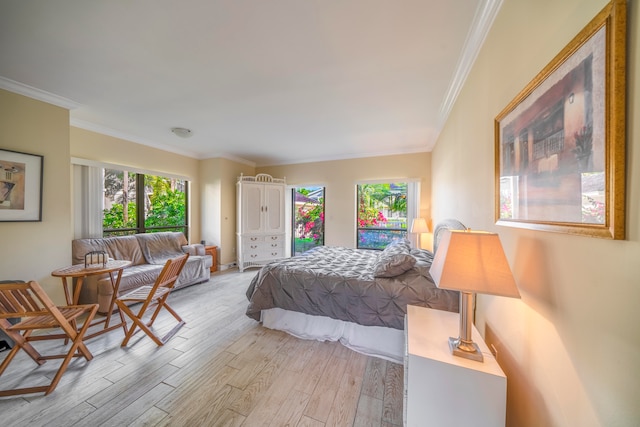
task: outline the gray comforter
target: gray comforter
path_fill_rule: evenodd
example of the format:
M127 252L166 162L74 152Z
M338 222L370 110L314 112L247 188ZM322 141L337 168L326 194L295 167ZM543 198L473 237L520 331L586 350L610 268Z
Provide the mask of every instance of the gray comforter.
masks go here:
M429 274L433 254L427 251L413 249L410 254L416 258L415 266L395 277L374 277L374 268L380 252L339 247L320 246L301 255L266 265L255 276L246 292L250 302L245 314L256 320L260 320L260 311L274 307L351 322L367 326L380 326L403 329L407 305L415 305L458 312L459 296L457 291L444 290L436 287Z

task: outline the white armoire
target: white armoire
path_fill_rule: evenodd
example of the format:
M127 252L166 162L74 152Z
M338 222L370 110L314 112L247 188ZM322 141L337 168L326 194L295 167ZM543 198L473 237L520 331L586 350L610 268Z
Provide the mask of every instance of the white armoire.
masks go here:
M258 174L254 176L240 176L237 183L237 231L238 267L241 272L248 267L259 267L285 256L285 180L273 177L267 174Z

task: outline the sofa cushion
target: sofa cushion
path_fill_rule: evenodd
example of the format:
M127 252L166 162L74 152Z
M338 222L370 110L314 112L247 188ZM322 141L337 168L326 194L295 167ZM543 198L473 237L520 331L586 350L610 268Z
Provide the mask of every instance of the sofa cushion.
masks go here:
M187 244L184 234L180 232L164 232L160 233L156 233L138 234L134 236L137 238L144 257L149 264L163 264L169 259L183 254L182 247Z
M77 239L72 241L72 264L84 264L85 259L85 255L90 252L97 251L106 251L106 247L103 238L87 238L85 239Z
M72 264L83 264L85 255L90 252L95 251L105 251L111 259L126 260L132 261L132 265L138 265L146 263L137 240L134 236L117 236L119 237L98 238L76 239L72 241Z
M128 260L132 261L132 265L141 265L146 263L146 262L139 244L134 235L109 237L103 239L108 253L111 258L119 260Z

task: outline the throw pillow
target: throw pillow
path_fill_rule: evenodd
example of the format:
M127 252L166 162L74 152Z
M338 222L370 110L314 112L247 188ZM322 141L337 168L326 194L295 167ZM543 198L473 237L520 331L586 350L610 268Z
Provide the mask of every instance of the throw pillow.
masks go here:
M415 257L410 254L410 243L406 240L400 240L391 243L381 252L374 266L374 277L395 277L413 268L416 262Z

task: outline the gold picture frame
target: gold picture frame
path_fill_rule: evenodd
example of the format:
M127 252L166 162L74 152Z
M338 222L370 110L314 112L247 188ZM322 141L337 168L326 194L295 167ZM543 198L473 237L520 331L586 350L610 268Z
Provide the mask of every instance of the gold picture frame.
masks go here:
M495 206L496 224L501 225L613 239L625 239L625 180L626 0L613 0L535 77L495 119Z

